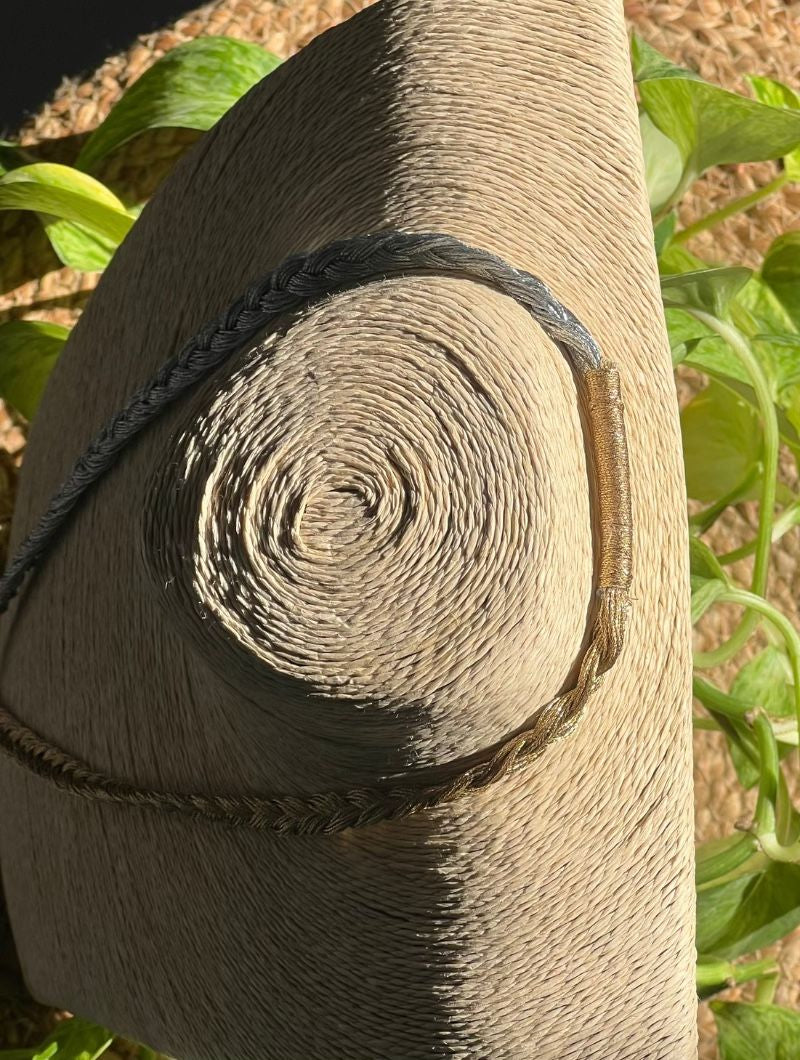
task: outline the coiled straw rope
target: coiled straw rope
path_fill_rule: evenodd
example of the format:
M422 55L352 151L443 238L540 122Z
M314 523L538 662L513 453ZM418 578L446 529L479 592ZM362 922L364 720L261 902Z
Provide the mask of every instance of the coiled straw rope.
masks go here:
M85 493L109 471L128 444L169 405L207 378L276 319L334 293L392 275L443 271L463 274L497 288L523 305L570 361L586 403L596 479L599 534L596 613L574 685L542 707L524 729L474 757L468 767L457 761L447 766L445 779L425 784L425 771L402 778L404 782L303 796L186 794L144 789L96 770L45 740L5 709L0 707L0 746L19 764L65 790L92 799L169 810L253 829L297 834L330 833L401 817L484 788L535 758L574 727L594 689L621 652L629 607L631 576L631 515L627 447L618 372L602 356L590 334L537 277L514 268L497 257L444 234L389 232L337 241L318 251L290 257L233 304L219 319L205 327L116 413L87 448L37 524L18 549L0 583L0 613L5 612L26 578L45 558ZM285 529L287 511L301 502L290 497L277 522Z

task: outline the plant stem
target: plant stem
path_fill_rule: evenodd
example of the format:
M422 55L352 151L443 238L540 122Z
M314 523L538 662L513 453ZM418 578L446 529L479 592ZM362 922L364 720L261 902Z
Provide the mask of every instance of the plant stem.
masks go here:
M741 720L753 708L751 704L719 689L717 686L699 676L695 675L692 682L693 695L707 708L711 708L730 717Z
M758 840L756 852L738 867L726 873L707 881L701 885L696 886L697 893L712 890L741 878L758 875L769 867L771 859L769 855L764 852L760 840Z
M773 1003L780 976L778 972L764 976L758 980L755 991L754 1000L755 1004L769 1005Z
M760 761L758 751L747 716L752 711L752 705L721 690L714 685L695 675L693 679L693 694L702 704L710 715L711 726L694 726L699 728L712 727L722 732L731 744L735 744L758 771Z
M696 730L711 731L722 731L720 725L711 718L694 715L692 719L693 728Z
M797 839L795 825L797 818L781 766L777 743L772 725L767 715L762 712L753 721L753 732L757 742L759 762L759 774L758 793L752 830L763 853L771 860L794 863L800 862L800 843Z
M779 974L778 965L774 959L768 958L740 964L719 960L702 961L697 964L696 973L696 980L698 992L706 991L715 987L722 989L727 985L732 985Z
M690 529L699 534L705 533L728 507L743 499L749 492L754 482L759 478L760 467L754 467L737 486L728 493L708 507L690 515L688 520Z
M795 502L788 506L784 510L775 520L773 525L772 540L773 544L792 528L800 522L800 502ZM721 565L729 565L752 554L755 550L758 539L754 539L732 551L718 556L718 560Z
M698 845L695 860L695 878L697 887L701 888L709 884L716 885L719 878L726 876L748 862L758 851L758 844L755 836L748 832L739 832L723 839L707 841Z
M768 719L763 713L755 719L753 727L759 749L760 772L757 801L754 817L755 835L775 835L777 831L777 818L778 778L780 767L777 744Z
M751 588L752 593L763 597L767 587L777 482L780 437L777 417L768 382L746 338L736 327L701 309L687 307L685 311L702 322L727 342L740 359L752 382L762 422L763 436L763 474L759 510L759 521L754 550L755 556ZM721 664L736 655L759 623L754 608L744 618L727 642L712 651L695 655L695 665L701 668L710 668Z
M792 673L795 713L799 732L800 730L800 636L793 625L785 615L761 596L741 589L727 589L719 598L719 602L737 604L765 617L778 630L784 641Z
M683 244L699 233L712 228L738 213L743 212L782 189L789 181L788 175L784 172L764 186L749 194L733 200L718 210L707 215L673 235L671 242L675 244Z

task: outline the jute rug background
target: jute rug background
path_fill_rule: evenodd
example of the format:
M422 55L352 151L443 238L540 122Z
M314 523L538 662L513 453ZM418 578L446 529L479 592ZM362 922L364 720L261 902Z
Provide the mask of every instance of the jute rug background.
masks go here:
M83 81L66 80L54 96L21 130L20 140L44 160L73 162L83 137L98 124L126 88L161 55L183 41L205 34L220 34L254 41L282 56L290 55L319 33L366 6L372 0L218 0L193 11L167 29L139 38L126 53L114 56ZM771 0L626 0L628 24L671 58L730 88L747 90L742 76L750 72L775 77L797 87L800 82L800 4ZM98 277L61 268L34 217L0 212L0 319L31 317L71 325L77 318ZM755 265L772 239L787 228L800 227L800 187L795 186L696 239L691 248L708 260ZM696 817L698 840L725 834L751 811L752 799L743 793L729 764L721 738L703 731L695 736ZM161 181L177 157L199 134L177 130L159 130L141 137L114 156L100 176L129 202L143 201ZM680 209L685 224L766 183L776 173L772 164L723 167L698 184ZM776 552L770 590L772 599L800 626L799 530L785 536ZM15 470L24 448L24 428L2 411L0 442L0 548L4 543L13 506ZM800 1006L800 931L777 949L784 976L777 1001ZM713 544L722 552L753 536L754 512L743 505L714 528ZM21 1042L48 1021L42 1011L19 1009L14 1026L0 1012L3 1046ZM735 624L736 616L716 610L698 633L698 648L716 645ZM711 1014L701 1005L700 1022L701 1060L716 1057ZM682 399L692 391L694 384L689 378L678 385Z

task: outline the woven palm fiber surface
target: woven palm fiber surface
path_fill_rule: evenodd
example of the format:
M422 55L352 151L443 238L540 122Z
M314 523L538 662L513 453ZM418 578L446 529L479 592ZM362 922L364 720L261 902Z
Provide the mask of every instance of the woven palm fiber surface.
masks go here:
M51 157L69 161L77 151L77 137L94 127L125 87L162 53L179 42L202 33L222 33L258 41L279 54L289 55L323 29L343 19L363 4L256 2L207 4L163 32L140 39L127 53L111 58L91 78L81 83L66 82L55 98L23 131L23 142L37 145ZM632 0L625 5L629 23L675 60L691 65L705 76L733 88L743 88L742 74L760 72L797 84L800 52L800 22L796 5L772 2L698 2L638 3ZM6 291L13 291L0 304L7 311L73 323L95 279L58 268L33 220L0 214L4 249L15 248L0 264ZM755 263L773 236L797 222L798 190L790 189L696 240L692 248L710 259ZM695 774L698 838L723 834L750 809L729 767L723 747L708 733L695 736ZM116 157L104 177L135 199L147 195L195 134L165 130L142 138ZM722 168L705 177L682 206L682 218L686 223L770 179L770 165ZM797 531L787 536L777 551L772 596L791 614L795 613ZM744 509L732 515L718 530L715 542L720 549L733 547L751 534L752 513ZM790 983L800 980L800 945L790 942L781 948L781 959L786 975L778 1000L798 1002ZM734 618L715 610L703 630L703 646L718 642ZM705 1007L701 1006L701 1058L715 1055L712 1030ZM14 427L6 433L11 451L18 452L22 438ZM26 275L37 276L46 269L43 279L25 283ZM7 510L11 490L3 491ZM685 381L681 389L688 394L692 388Z
M297 840L187 827L175 818L83 804L3 769L22 811L2 824L2 844L16 855L5 876L8 902L28 982L37 996L74 1008L182 1058L554 1057L692 1057L695 1051L687 575L677 416L655 272L623 22L618 6L529 2L510 6L461 2L379 4L318 40L251 94L173 173L107 271L60 363L29 442L14 534L20 534L94 427L214 308L292 249L379 225L444 229L542 273L585 321L625 373L639 575L629 649L604 684L580 729L529 770L472 800L362 832ZM226 374L152 429L85 508L20 607L6 651L2 693L28 720L106 768L165 786L315 791L469 753L500 737L564 684L584 635L592 576L590 505L581 421L568 368L516 304L463 279L419 277L381 282L321 304L266 342L266 353L235 358ZM249 618L235 598L212 602L187 639L175 624L183 573L169 587L153 576L137 513L149 508L154 470L169 476L169 437L183 430L197 455L191 483L176 499L188 527L206 531L235 566L266 541L257 494L268 495L272 468L248 465L242 415L252 404L284 422L286 482L310 481L303 526L315 553L273 568L277 594L299 601L285 622L265 616L286 656L266 660L246 642ZM359 597L351 572L363 549L392 549L392 519L370 520L367 486L387 504L418 480L423 501L405 534L417 545L415 568L387 564ZM243 499L240 524L229 525L212 484L220 474ZM340 623L335 653L319 653L305 629ZM87 857L114 868L114 883L85 871ZM98 377L97 349L126 351ZM52 865L37 864L45 822ZM300 444L312 425L321 446ZM209 588L198 562L196 592ZM328 466L314 455L328 444Z

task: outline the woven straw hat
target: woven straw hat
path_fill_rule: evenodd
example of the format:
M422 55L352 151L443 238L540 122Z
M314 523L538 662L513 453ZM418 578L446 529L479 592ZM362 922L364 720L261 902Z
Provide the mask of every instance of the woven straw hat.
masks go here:
M18 542L93 431L194 330L287 253L379 226L446 230L542 276L587 325L620 367L628 417L635 524L635 601L628 643L576 732L527 769L477 796L400 821L328 837L284 837L215 828L179 818L74 799L2 763L2 797L16 809L0 824L7 900L27 985L40 1000L74 1009L186 1060L196 1057L635 1056L694 1056L688 623L682 478L674 393L661 316L623 26L614 3L550 13L535 0L508 11L454 1L444 11L434 3L381 3L324 36L259 86L176 169L110 267L61 360L31 437L13 534ZM319 305L269 340L268 358L236 357L222 377L165 416L94 495L18 608L4 647L3 700L49 737L100 767L142 783L185 790L312 792L467 755L503 737L568 682L585 630L592 575L591 488L574 386L563 360L516 304L466 279L418 277L377 283ZM222 528L232 496L243 496L261 409L281 407L285 430L301 421L288 471L320 485L313 431L335 449L330 461L352 472L361 441L390 437L432 475L428 507L413 528L417 552L365 585L352 582L366 515L347 490L311 505L304 532L336 562L343 591L310 573L275 576L287 607L272 633L282 652L266 660L234 599L205 623L168 599L153 572L199 570L200 532ZM470 482L489 482L496 521L486 584L453 558L470 547L469 526L479 509ZM299 40L271 41L267 24L248 32L254 9L211 7L171 35L238 30L285 53ZM263 510L244 504L241 525L216 542L234 574L263 528ZM178 436L203 454L174 511L160 510ZM76 296L75 278L60 271L51 288L16 286L17 306ZM355 632L318 644L314 632L342 619L335 602L362 592ZM446 549L430 531L451 497L463 508ZM441 437L450 437L463 475L440 462ZM321 25L279 6L265 17L298 19L308 36ZM376 480L387 493L391 467L376 446ZM213 597L216 554L209 574L193 583L200 596Z

